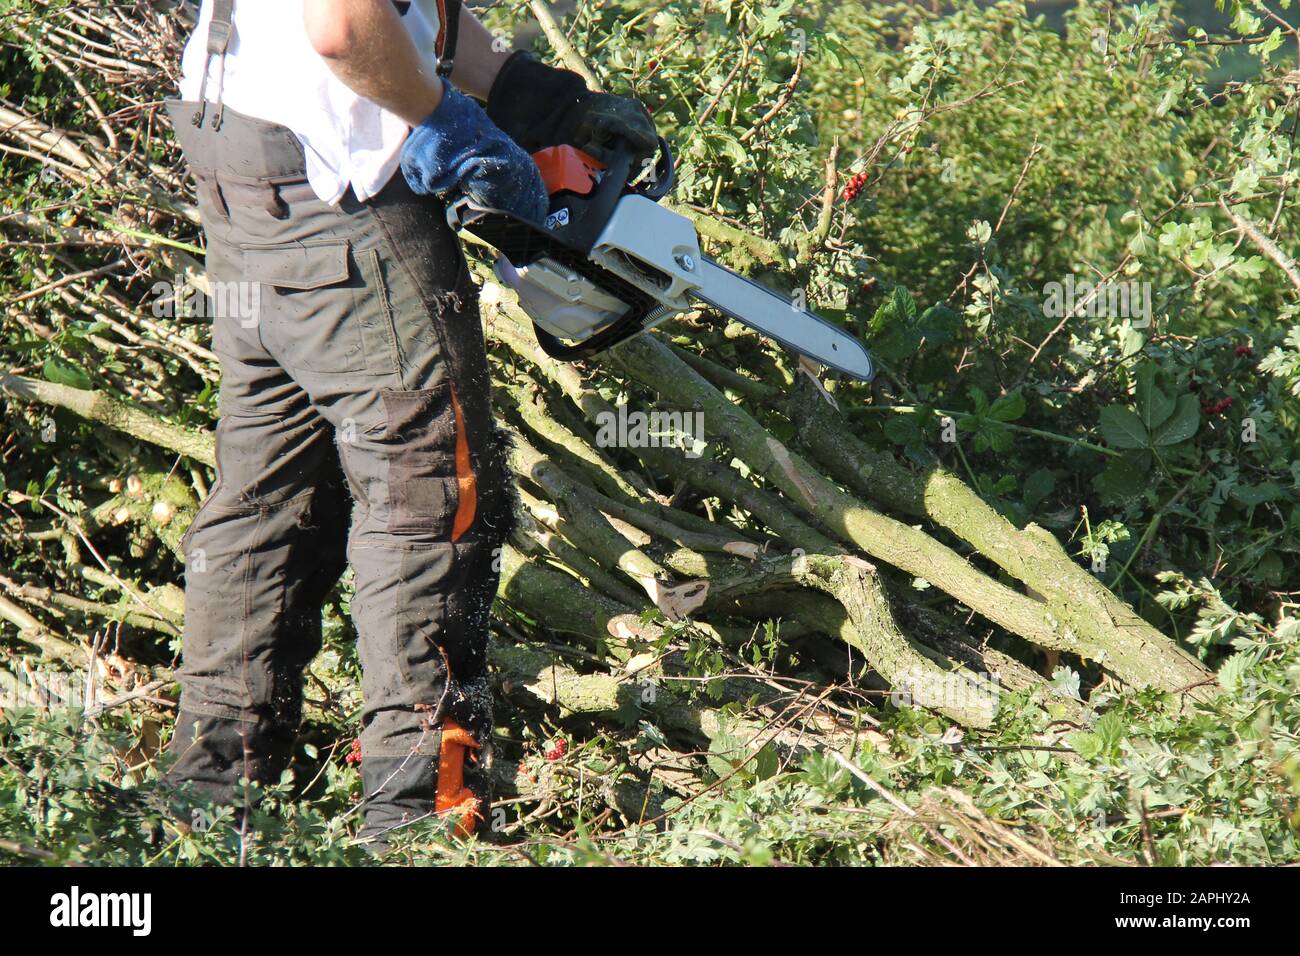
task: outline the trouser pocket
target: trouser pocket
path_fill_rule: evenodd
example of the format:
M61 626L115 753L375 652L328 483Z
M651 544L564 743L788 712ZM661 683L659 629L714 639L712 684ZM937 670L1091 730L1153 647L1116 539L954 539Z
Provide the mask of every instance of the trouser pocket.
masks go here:
M347 239L322 239L313 241L267 244L241 243L242 261L241 276L260 285L259 329L268 345L277 344L291 360L289 367L318 372L351 372L365 370L367 362L357 313L359 294L366 288L353 264Z
M243 278L260 285L261 331L266 346L288 370L321 373L365 372L377 376L396 376L402 362L389 291L377 249L356 249L348 238L331 238L306 241L265 244L241 243Z
M398 533L423 532L442 539L450 536L460 501L457 473L457 420L450 385L445 382L434 387L412 391L384 389L381 393L387 421L385 438L388 449L389 518L387 530Z

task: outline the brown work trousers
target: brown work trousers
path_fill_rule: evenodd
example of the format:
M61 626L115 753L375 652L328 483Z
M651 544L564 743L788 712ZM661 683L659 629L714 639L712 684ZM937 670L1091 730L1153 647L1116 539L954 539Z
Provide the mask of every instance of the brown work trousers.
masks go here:
M364 203L349 195L336 207L319 200L305 178L303 147L290 130L223 109L219 129L192 123L196 105L173 101L167 104L195 184L207 245L213 346L221 365L216 483L186 535L186 616L179 678L182 691L169 780L192 784L211 799L239 801L241 778L275 782L288 764L301 715L303 672L321 645L321 605L349 562L356 578L351 608L362 669L362 771L367 793L367 832L373 835L433 813L443 729L453 726L479 743L464 771L465 785L485 802L492 708L485 661L489 618L510 511L504 454L491 415L490 384L474 285L440 200L413 195L399 172L378 196Z

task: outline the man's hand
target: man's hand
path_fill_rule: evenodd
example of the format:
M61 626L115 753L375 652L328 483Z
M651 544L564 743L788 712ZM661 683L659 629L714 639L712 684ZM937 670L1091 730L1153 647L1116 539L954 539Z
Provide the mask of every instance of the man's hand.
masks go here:
M491 89L487 102L488 116L526 150L531 153L548 146L566 144L575 146L602 160L616 140L621 140L633 153L635 163L652 158L657 150L657 134L652 119L642 104L632 98L591 92L576 73L547 66L530 53L520 51L512 55L502 67Z
M539 170L529 155L492 123L479 106L448 83L437 108L408 135L401 157L402 172L414 192L450 197L462 194L481 206L506 210L524 219L540 223L547 214L549 202Z

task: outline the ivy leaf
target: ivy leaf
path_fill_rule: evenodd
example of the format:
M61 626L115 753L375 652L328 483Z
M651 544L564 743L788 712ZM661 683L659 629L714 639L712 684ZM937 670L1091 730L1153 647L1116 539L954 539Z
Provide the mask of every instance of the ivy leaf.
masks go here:
M1127 449L1147 448L1151 443L1149 432L1139 416L1129 408L1118 406L1104 408L1100 415L1100 424L1102 432L1109 444L1116 448ZM1195 396L1184 396L1192 398L1195 407Z
M1191 438L1199 430L1200 418L1200 410L1199 403L1195 395L1183 395L1177 401L1174 413L1152 436L1152 444L1162 447L1173 445Z

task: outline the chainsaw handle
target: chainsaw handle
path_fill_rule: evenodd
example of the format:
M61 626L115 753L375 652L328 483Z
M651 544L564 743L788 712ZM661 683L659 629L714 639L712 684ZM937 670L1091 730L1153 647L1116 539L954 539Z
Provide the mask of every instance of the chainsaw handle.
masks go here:
M476 209L469 198L462 195L447 203L445 212L447 224L454 233L460 233L464 226L464 216L466 212Z
M606 160L606 169L600 181L589 197L575 197L572 204L581 207L581 216L576 215L576 235L569 237L586 249L590 249L598 235L612 215L614 208L625 191L632 172L633 157L630 151L619 149Z
M658 159L648 181L650 188L638 188L634 190L637 194L656 201L667 195L671 190L675 182L675 160L668 142L664 137L660 136L658 140Z
M585 229L580 225L568 234L569 242L578 247L590 248L604 224L609 218L619 199L628 192L656 201L667 195L675 183L675 159L667 140L661 136L658 140L658 157L648 182L636 187L629 185L634 176L634 155L621 138L617 140L597 185L587 196L569 196L564 204L582 211L572 217L577 221L590 224ZM460 232L466 226L468 218L476 214L498 212L478 205L462 194L446 205L446 220L453 232Z

